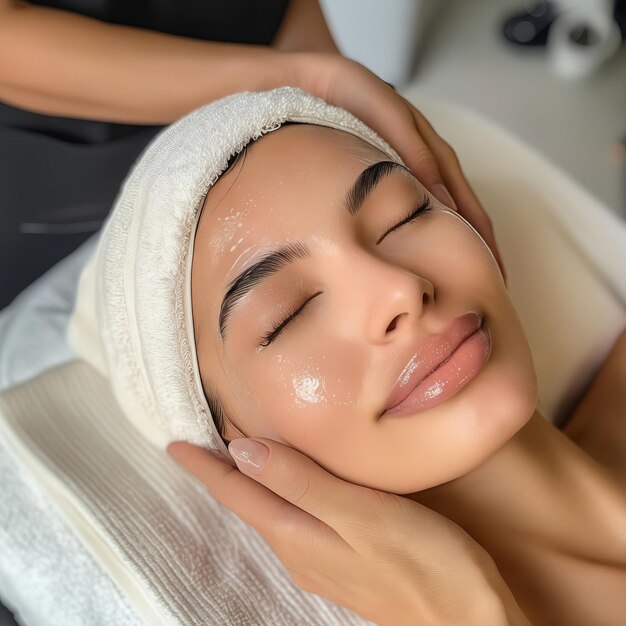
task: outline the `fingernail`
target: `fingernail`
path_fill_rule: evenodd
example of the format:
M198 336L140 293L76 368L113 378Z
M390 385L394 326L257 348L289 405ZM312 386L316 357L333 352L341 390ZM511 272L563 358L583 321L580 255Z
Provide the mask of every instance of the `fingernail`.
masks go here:
M228 450L235 460L239 469L247 473L260 474L267 461L269 454L269 448L265 445L252 439L240 438L231 441L228 447Z
M431 189L431 193L441 202L446 206L458 212L458 209L452 197L447 188L444 184L440 183L435 183Z
M178 461L181 450L181 446L184 450L184 445L180 445L181 443L184 444L184 442L180 442L176 441L177 442L171 442L166 448L167 453L173 458Z

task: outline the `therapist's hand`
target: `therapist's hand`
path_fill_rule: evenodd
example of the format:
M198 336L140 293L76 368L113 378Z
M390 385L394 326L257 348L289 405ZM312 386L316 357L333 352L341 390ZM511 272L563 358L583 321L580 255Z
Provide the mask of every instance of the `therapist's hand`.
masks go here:
M258 531L274 550L298 586L341 605L382 626L397 626L421 624L491 624L528 624L490 556L460 527L442 515L407 498L353 484L339 479L293 448L265 438L234 440L254 444L262 441L270 450L264 466L260 459L243 454L250 462L237 461L239 471L202 448L185 442L173 442L167 451L186 469L203 482L213 497Z
M337 54L301 52L292 54L296 83L304 89L326 100L351 112L374 130L394 148L424 186L445 205L456 210L477 230L492 251L506 283L507 276L502 259L496 244L492 222L469 185L461 169L457 156L449 144L441 138L422 114L410 103L391 87L362 65Z

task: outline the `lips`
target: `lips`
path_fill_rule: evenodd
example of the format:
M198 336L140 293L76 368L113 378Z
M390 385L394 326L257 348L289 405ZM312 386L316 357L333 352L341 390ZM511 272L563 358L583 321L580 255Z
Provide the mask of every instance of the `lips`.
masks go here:
M450 358L459 346L470 336L481 328L483 319L482 313L470 312L457 318L450 323L442 333L431 336L419 346L416 352L412 355L400 374L391 392L386 404L385 412L402 402L415 388L418 384Z

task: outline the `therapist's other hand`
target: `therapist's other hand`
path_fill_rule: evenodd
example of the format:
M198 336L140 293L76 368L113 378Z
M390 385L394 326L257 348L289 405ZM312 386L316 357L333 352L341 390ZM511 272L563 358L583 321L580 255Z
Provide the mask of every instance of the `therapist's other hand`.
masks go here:
M215 499L232 511L261 534L288 570L296 585L345 607L382 626L396 626L422 624L523 624L528 622L513 620L503 605L514 601L490 556L459 526L431 509L406 498L346 482L329 473L305 455L290 447L266 438L233 440L259 446L260 456L244 452L236 462L241 472L203 448L184 442L171 443L167 450L185 469L201 480ZM269 453L264 464L262 458L263 446L264 442ZM232 442L228 450L235 456Z
M296 83L304 89L335 105L346 109L362 120L390 144L402 158L422 184L445 205L455 210L469 222L483 238L491 250L506 282L507 276L501 256L496 244L492 223L464 176L456 154L449 144L441 138L422 114L388 84L357 62L336 54L303 52L294 54Z

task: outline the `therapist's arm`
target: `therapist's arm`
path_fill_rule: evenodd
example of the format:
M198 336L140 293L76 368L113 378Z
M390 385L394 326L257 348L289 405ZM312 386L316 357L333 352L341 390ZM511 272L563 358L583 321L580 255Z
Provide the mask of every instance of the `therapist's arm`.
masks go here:
M318 0L290 0L287 10L280 27L272 42L272 47L278 50L287 51L305 51L326 52L340 54L340 50L337 46L329 29Z
M317 3L310 0L293 0L277 35L277 47L211 42L110 23L60 9L37 6L15 0L0 0L0 100L14 106L45 114L122 123L151 124L167 124L207 102L238 91L270 89L282 85L296 83L290 51L311 49L316 52L332 52L334 46ZM308 33L304 27L308 19L313 28Z

